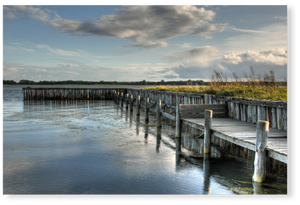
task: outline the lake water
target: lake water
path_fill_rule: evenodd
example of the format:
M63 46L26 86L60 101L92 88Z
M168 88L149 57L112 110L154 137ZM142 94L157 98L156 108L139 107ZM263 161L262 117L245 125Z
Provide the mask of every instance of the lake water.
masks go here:
M182 148L180 143L174 139L174 123L164 119L162 129L157 129L155 125L155 115L151 113L149 124L145 123L143 108L139 118L136 117L135 106L132 113L118 106L112 100L102 101L33 101L29 103L23 101L22 87L28 87L17 85L4 85L3 92L3 194L135 194L148 194L163 195L174 194L203 195L268 194L287 194L287 183L272 182L268 181L260 185L252 182L253 163L245 160L226 157L214 146L212 156L204 156ZM109 86L85 86L62 86L65 87L111 87ZM43 87L56 87L54 86L39 86ZM187 132L182 136L188 136Z

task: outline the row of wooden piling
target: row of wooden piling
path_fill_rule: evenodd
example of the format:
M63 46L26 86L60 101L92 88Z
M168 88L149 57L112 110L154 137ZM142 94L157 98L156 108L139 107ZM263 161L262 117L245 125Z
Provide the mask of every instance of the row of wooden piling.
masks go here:
M95 88L36 88L26 87L28 88L23 88L24 98L24 100L108 100L113 98L113 90L115 89Z

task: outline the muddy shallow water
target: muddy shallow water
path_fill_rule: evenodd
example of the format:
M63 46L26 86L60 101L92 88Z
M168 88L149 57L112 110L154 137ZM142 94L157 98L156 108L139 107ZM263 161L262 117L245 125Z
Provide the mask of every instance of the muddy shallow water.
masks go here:
M143 108L140 118L136 118L135 107L132 114L124 108L119 107L112 101L41 101L23 102L21 86L4 86L3 99L3 194L10 194L193 194L197 195L206 194L222 195L243 194L287 194L287 184L267 182L262 185L253 184L251 180L253 169L252 163L239 159L224 157L217 147L213 148L212 156L204 156L185 149L181 145L181 141L174 140L174 123L164 119L162 129L157 129L155 125L155 116L151 113L149 124L145 123ZM184 133L185 141L191 141L190 133Z

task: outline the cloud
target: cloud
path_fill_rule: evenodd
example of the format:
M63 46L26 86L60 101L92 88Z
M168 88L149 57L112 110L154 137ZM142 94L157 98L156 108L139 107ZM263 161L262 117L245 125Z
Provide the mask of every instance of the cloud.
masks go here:
M167 47L168 45L169 44L163 41L158 41L156 42L152 41L148 41L146 42L138 42L136 43L123 46L124 47L132 47L147 48L152 48L163 47Z
M287 21L281 21L267 26L261 27L254 32L242 32L241 34L237 35L224 39L224 45L221 45L227 50L231 50L237 53L242 52L246 52L247 50L260 51L267 50L271 49L275 47L281 47L285 49L287 48Z
M234 52L234 51L221 55L219 50L216 47L206 46L183 51L172 51L164 54L173 64L173 66L155 72L159 75L161 73L168 75L178 76L180 78L187 78L210 79L213 69L222 72L228 76L231 76L233 72L237 73L240 77L244 77L244 71L248 71L250 66L252 66L259 70L256 72L262 76L270 70L275 70L275 76L277 80L283 80L287 75L287 51L283 48L275 48L258 52L259 51L249 51L238 53Z
M285 16L277 16L273 18L278 19L283 21L287 21L287 17Z
M208 66L209 61L218 55L218 49L215 47L209 46L206 46L202 47L197 47L192 49L181 51L174 51L172 50L164 53L165 56L172 62L186 63L193 64L197 64L202 63L200 64Z
M137 47L150 48L162 46L166 46L166 42L158 42L165 39L169 39L174 37L192 34L192 35L205 36L211 33L222 32L228 24L211 24L216 15L214 11L203 8L199 8L195 6L189 6L170 5L166 6L125 6L121 8L115 13L111 15L105 15L94 21L84 21L84 22L62 18L54 11L54 18L50 19L49 14L51 12L46 9L43 10L39 8L30 6L5 6L4 9L6 14L4 18L17 18L18 15L27 15L31 18L42 21L46 24L56 29L60 32L73 35L90 36L105 36L130 39L139 43L127 45L126 47Z
M264 31L258 30L243 29L239 29L232 26L228 28L231 28L233 30L246 33L264 33Z
M58 66L63 67L72 67L76 66L72 63L70 63L66 65L62 64L58 64Z
M201 40L209 40L213 38L212 36L204 36L206 37Z
M84 35L107 36L121 38L127 38L136 42L154 40L159 40L171 38L192 33L201 26L206 24L214 19L215 15L215 12L194 6L126 6L121 8L118 12L112 15L103 16L95 22L83 22L61 19L47 22L53 27L56 28L65 33L69 33L73 35Z
M245 61L252 62L256 62L269 64L283 66L287 64L287 52L285 49L281 48L277 48L269 50L260 52L252 51L248 51L244 53L238 54L238 55L233 52L224 55L223 58L224 62L233 64L237 64Z
M202 36L206 36L208 34L212 33L223 32L226 27L229 24L227 23L223 24L208 24L204 26L198 28L194 30L193 34L196 35Z
M175 75L169 74L171 75L164 75L163 78L177 78L179 76Z
M69 51L58 49L52 49L50 46L41 44L39 45L37 45L36 48L42 49L46 49L52 53L57 55L66 56L80 56L80 53L78 52Z
M6 14L4 17L5 18L16 19L18 15L23 15L23 16L27 15L31 18L36 20L47 21L49 18L49 13L48 15L49 10L43 10L39 8L30 6L19 5L15 5L13 6L3 6L3 10L4 10Z

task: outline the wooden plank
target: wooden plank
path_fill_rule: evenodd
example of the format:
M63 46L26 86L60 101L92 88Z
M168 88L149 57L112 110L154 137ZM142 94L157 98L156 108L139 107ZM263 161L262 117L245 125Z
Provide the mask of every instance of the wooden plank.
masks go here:
M186 113L182 113L181 116L183 118L204 118L204 112L202 113L192 114ZM224 118L228 118L228 115L226 113L222 112L213 112L213 117Z
M242 104L251 105L267 107L272 107L283 108L287 108L287 102L279 101L271 101L257 100L253 99L253 100L246 99L248 100L242 99L238 99L236 98L232 100L232 102Z
M175 116L165 112L161 112L162 114L162 116L174 121L176 120L176 117Z
M204 113L206 109L196 109L194 110L190 110L180 111L180 114L197 114L201 113L200 114ZM222 113L226 115L227 116L228 116L227 111L227 109L225 108L217 108L215 109L210 109L212 110L216 113Z
M182 111L188 110L203 109L201 110L209 109L220 108L227 109L227 106L224 104L205 105L198 104L196 105L191 104L185 105L181 104L179 107L179 110Z

